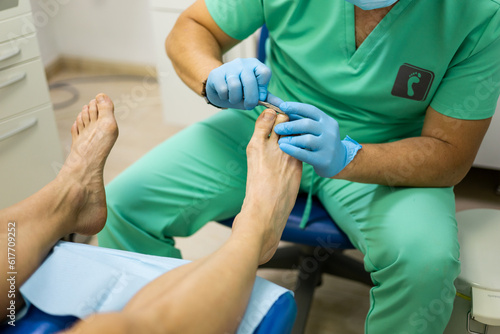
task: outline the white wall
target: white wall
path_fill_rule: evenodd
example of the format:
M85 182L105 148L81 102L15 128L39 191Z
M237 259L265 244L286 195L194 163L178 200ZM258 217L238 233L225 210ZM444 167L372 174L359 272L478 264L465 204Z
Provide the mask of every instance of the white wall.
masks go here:
M48 64L60 55L74 56L99 60L152 65L156 63L148 1L142 0L30 0L34 9L35 24L38 29L44 64Z

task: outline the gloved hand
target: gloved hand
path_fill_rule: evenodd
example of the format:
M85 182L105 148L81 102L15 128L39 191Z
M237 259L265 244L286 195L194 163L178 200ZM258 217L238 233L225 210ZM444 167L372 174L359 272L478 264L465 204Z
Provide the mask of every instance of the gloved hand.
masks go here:
M257 104L259 100L266 101L268 92L267 87L271 77L271 71L265 64L254 58L239 58L227 63L211 71L208 77L206 87L206 94L209 101L213 104L222 108L253 109Z
M318 175L324 177L332 177L339 173L354 157L361 146L356 142L348 137L340 141L339 128L337 121L327 115L319 109L311 105L307 104L292 102L287 102L279 105L279 108L289 116L291 121L279 124L275 126L275 131L278 135L283 136L279 140L279 145L282 151L299 160L307 163L313 166Z

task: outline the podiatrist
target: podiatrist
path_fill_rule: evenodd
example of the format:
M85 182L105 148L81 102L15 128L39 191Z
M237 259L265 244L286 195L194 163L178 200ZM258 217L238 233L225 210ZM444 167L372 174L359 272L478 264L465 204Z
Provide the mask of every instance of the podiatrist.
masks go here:
M105 229L99 236L100 245L158 255L180 256L172 237L190 235L210 220L224 219L235 215L241 206L245 191L246 162L245 151L255 120L263 108L257 105L260 100L276 105L290 116L290 121L275 127L282 150L304 162L301 190L317 196L340 227L364 256L365 269L370 272L375 285L370 291L371 305L366 319L365 334L442 333L450 317L455 291L453 283L460 270L453 188L469 170L492 117L500 93L500 3L494 0L401 0L397 1L343 0L198 0L181 15L167 40L167 52L182 80L211 103L225 109L205 121L195 124L158 146L115 179L107 188L109 217ZM266 65L254 59L238 59L223 65L222 54L264 25L269 29Z

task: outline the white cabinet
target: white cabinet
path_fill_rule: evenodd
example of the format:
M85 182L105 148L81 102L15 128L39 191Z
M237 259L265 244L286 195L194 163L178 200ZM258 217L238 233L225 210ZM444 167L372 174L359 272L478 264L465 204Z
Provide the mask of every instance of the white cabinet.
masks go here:
M22 14L29 13L31 9L29 1L19 0L0 0L0 20L10 19Z
M196 0L150 0L150 5L152 13L152 19L154 30L155 49L157 54L157 70L163 105L163 113L165 121L171 123L183 126L189 125L201 120L214 114L220 110L211 106L206 104L204 100L186 86L177 75L172 65L165 52L164 43L167 36L173 27L181 12L190 6ZM225 61L239 57L244 58L256 56L257 36L253 35L229 51L224 57Z
M27 197L36 192L55 177L62 162L62 153L44 71L39 55L39 49L30 12L29 0L0 0L0 188L0 209L7 207Z
M493 118L487 133L482 143L474 163L474 166L479 167L491 169L500 170L500 100L497 106L496 113Z

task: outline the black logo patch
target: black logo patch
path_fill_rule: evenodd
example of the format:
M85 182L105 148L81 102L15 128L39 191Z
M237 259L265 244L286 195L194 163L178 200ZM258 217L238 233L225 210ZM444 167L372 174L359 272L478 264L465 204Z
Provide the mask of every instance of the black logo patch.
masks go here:
M424 101L426 99L434 78L434 73L430 71L405 63L400 68L392 91L392 95L399 97L420 101Z

